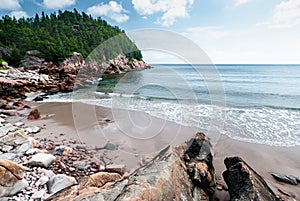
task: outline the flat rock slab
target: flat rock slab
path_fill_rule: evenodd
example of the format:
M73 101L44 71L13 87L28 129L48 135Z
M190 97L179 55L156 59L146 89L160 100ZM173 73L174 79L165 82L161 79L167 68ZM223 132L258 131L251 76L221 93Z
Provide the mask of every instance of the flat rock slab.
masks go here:
M29 160L28 165L31 166L43 167L47 168L48 167L53 163L56 158L56 157L51 154L39 153L35 155Z
M63 174L59 174L50 178L50 179L47 184L48 188L50 194L54 194L60 191L61 190L74 185L78 183L77 182L75 178L73 177L68 176Z
M281 182L288 183L286 184L298 185L299 181L300 182L299 178L296 177L291 175L283 175L274 173L270 174L278 181Z

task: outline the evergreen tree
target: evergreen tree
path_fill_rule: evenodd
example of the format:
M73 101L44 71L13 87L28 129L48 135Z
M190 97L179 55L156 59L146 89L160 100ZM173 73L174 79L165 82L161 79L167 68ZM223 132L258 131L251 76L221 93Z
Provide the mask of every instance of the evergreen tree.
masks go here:
M103 60L103 58L110 59L120 54L126 55L127 57L142 60L142 55L134 43L124 34L125 32L118 27L109 25L106 21L101 19L101 17L95 18L85 13L79 13L75 8L73 12L69 11L58 11L58 16L55 12L50 14L50 17L43 12L42 11L41 18L37 13L34 18L21 18L17 20L6 15L0 19L0 46L13 50L12 51L11 57L2 58L11 64L17 66L27 50L37 50L40 52L39 56L41 56L47 60L58 63L62 61L74 51L82 53L84 57L87 57L95 48L106 40L116 35L121 34L111 47L106 47L100 51L101 55L97 55ZM128 50L133 51L128 53Z

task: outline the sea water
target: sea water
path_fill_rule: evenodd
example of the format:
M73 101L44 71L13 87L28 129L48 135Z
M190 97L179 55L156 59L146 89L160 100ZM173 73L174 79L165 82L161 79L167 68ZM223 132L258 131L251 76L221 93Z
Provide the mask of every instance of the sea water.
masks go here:
M166 65L154 65L153 69L132 72L125 74L99 76L99 82L87 89L78 90L73 93L54 95L45 101L52 102L56 101L65 102L77 101L107 107L143 111L153 116L178 123L182 125L197 127L204 130L213 129L234 139L248 142L264 144L275 146L291 146L300 145L300 65L197 65L170 64Z

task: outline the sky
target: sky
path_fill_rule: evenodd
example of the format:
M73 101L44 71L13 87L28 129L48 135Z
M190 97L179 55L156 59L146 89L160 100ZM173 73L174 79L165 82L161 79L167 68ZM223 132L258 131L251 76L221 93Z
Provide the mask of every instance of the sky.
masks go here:
M195 43L206 53L213 63L218 64L300 64L300 0L122 0L124 1L116 0L113 1L105 0L6 0L0 0L0 16L9 15L17 18L26 17L32 17L37 13L43 12L48 13L60 10L72 10L75 8L81 12L86 12L95 17L100 16L111 24L116 25L128 32L143 29L155 29L171 31L187 38ZM179 59L167 53L151 51L143 51L144 59L149 63L180 63Z

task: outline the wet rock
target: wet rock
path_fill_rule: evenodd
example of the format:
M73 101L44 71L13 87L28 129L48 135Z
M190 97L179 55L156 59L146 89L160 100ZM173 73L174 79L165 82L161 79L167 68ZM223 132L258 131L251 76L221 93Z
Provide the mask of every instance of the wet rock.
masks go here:
M105 168L106 171L110 172L114 172L118 173L122 175L126 172L125 171L126 166L124 165L110 164L112 165L107 165Z
M40 95L36 97L32 100L35 101L43 101L44 99L44 97Z
M276 195L274 193L267 184L261 176L257 173L244 161L238 157L229 157L231 158L226 158L224 162L226 166L227 170L223 174L224 179L228 187L231 199L233 201L241 200L246 201L251 201L255 200L260 201L277 201Z
M39 153L35 155L29 160L28 165L31 166L45 167L46 168L50 166L54 161L56 158L56 157L50 154Z
M283 175L279 174L274 173L270 174L278 181L281 182L288 183L286 184L298 185L299 182L299 178L296 177L291 175Z
M70 177L62 174L58 174L50 178L49 182L47 183L48 189L50 194L54 194L60 191L61 190L71 186L77 184L77 183L74 177Z
M79 149L86 150L86 146L78 145L76 145L76 149L81 150Z
M17 193L28 186L28 182L27 181L23 179L25 170L25 167L24 167L13 162L8 160L1 160L0 158L0 197L11 196Z
M117 145L109 142L105 144L104 149L111 150L117 150L118 149L118 145Z
M27 119L32 120L37 120L41 118L40 113L38 109L35 109L31 111L28 116Z

